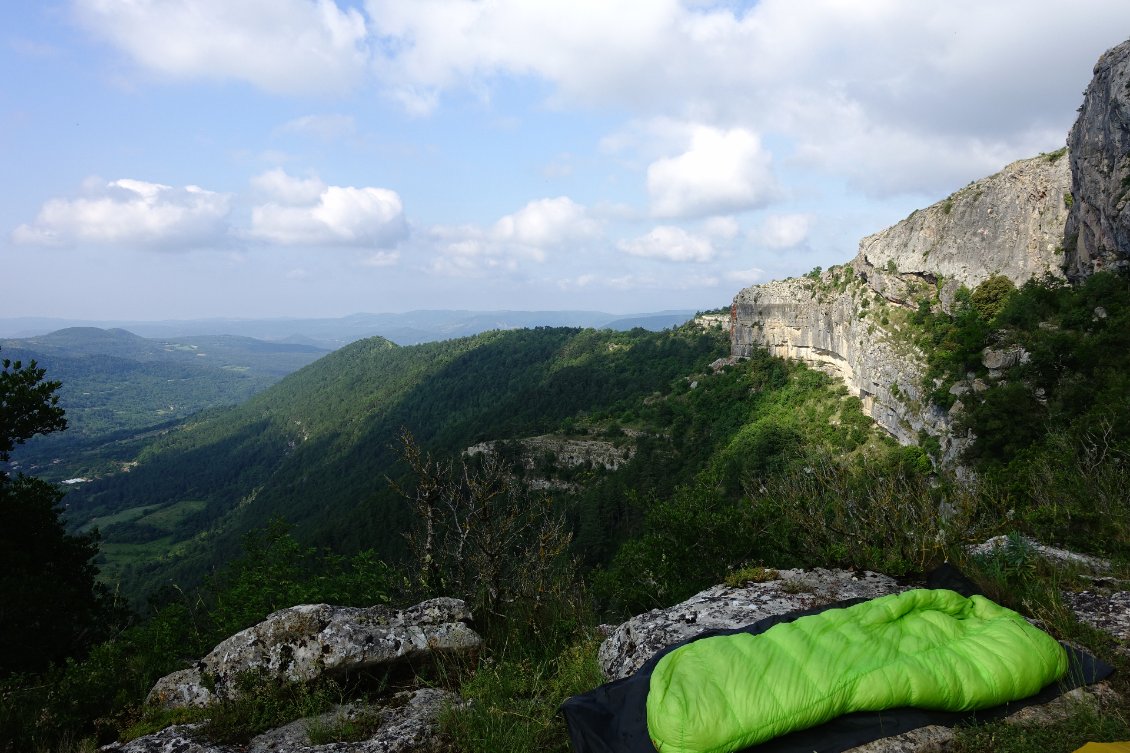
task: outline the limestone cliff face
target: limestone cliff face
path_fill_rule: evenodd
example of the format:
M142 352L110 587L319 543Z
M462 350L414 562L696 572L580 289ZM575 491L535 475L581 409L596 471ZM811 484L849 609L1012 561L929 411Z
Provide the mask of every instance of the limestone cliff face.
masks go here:
M927 405L921 392L926 360L914 345L906 318L921 298L934 299L937 292L945 306L961 284L971 288L995 274L1005 274L1018 284L1042 274L1062 275L1062 233L1068 210L1064 197L1071 189L1067 158L1061 153L1013 163L997 174L975 182L929 208L918 211L889 229L863 239L857 256L849 264L822 273L750 287L737 294L731 312L732 354L747 357L755 346L765 347L774 355L800 360L840 379L861 398L865 412L902 443L916 442L923 431L940 439L944 454L951 457L955 448L950 436L951 416Z
M854 266L865 275L869 266L880 271L897 270L899 279L911 274L933 281L939 278L972 288L994 274L1003 274L1018 283L1046 273L1062 276L1062 234L1070 201L1070 161L1062 151L1010 164L993 176L972 183L941 202L912 214L891 228L862 239Z
M1082 278L1100 269L1126 266L1130 257L1130 40L1106 52L1095 66L1093 78L1085 93L1084 103L1068 138L1071 155L1074 203L1065 231L1068 276L1073 279Z

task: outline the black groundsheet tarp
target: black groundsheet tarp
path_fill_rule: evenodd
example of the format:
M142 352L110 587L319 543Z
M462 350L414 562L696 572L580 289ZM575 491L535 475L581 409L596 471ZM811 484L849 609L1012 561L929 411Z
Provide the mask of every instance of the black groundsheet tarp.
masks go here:
M791 733L746 749L750 753L837 753L868 742L929 725L953 726L973 721L985 721L1000 718L1027 706L1047 703L1070 689L1099 681L1114 671L1110 665L1070 646L1065 646L1068 653L1069 668L1063 679L1044 688L1040 693L1025 699L974 712L940 712L905 707L878 712L858 712L844 715L816 727ZM661 650L631 676L601 686L587 693L567 699L561 708L575 753L657 753L649 738L646 721L646 701L652 670L663 656L683 645L703 638L741 633L760 634L774 625L826 610L861 603L865 599L852 599L812 609L768 617L743 628L709 631ZM954 568L943 566L928 576L927 588L950 588L966 597L979 592L975 585Z

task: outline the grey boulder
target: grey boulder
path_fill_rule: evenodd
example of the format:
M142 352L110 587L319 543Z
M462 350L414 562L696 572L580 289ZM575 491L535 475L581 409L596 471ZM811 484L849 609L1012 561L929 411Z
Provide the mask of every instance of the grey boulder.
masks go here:
M158 681L148 694L147 703L168 708L206 705L216 697L235 697L238 677L251 671L268 678L302 683L327 674L340 674L379 666L424 659L436 653L472 653L481 646L481 637L466 624L472 617L463 601L442 596L402 610L381 606L354 608L321 604L297 606L275 612L260 623L226 639L191 668L172 673Z

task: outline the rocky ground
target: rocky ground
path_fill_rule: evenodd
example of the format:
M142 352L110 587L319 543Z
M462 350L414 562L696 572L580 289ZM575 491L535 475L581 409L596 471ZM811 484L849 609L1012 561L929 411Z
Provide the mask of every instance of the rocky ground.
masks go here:
M457 655L474 655L482 641L468 625L472 617L462 602L455 599L434 599L400 611L387 608L354 609L317 605L300 606L274 613L267 620L224 641L192 667L159 680L148 702L168 708L206 705L216 697L235 693L232 678L249 669L296 681L332 674L419 660L436 651ZM825 569L783 570L750 570L750 579L712 587L674 606L638 615L618 626L604 626L607 637L599 651L599 663L608 681L628 676L661 649L707 630L738 628L766 617L856 598L869 599L904 590L910 587L880 573ZM451 691L422 687L392 695L381 705L345 705L320 718L299 720L257 737L239 750L202 741L197 726L174 726L152 735L102 748L105 753L390 753L437 750L442 746L435 735L441 711L462 701ZM1109 562L1026 541L1032 551L1052 562L1090 573L1092 588L1064 593L1064 600L1080 620L1110 634L1126 651L1130 643L1130 591L1127 584L1110 576ZM1076 689L1046 705L1026 708L1008 718L1015 723L1040 724L1060 718L1081 701L1103 706L1120 702L1106 683ZM954 731L931 725L856 748L857 753L921 753L944 750ZM359 742L312 745L308 728L363 715L378 719L374 736ZM990 554L1008 542L993 539L973 549L975 554Z

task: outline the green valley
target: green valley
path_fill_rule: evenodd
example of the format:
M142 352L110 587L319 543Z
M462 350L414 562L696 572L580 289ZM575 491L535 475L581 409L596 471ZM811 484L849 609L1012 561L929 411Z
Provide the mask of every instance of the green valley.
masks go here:
M0 356L26 363L34 360L63 384L60 395L66 406L69 428L65 433L33 438L20 452L15 467L55 481L100 475L127 463L136 448L173 424L204 409L239 403L328 352L315 346L270 342L235 336L198 336L148 340L121 329L107 330L87 327L65 329L32 338L0 340Z

